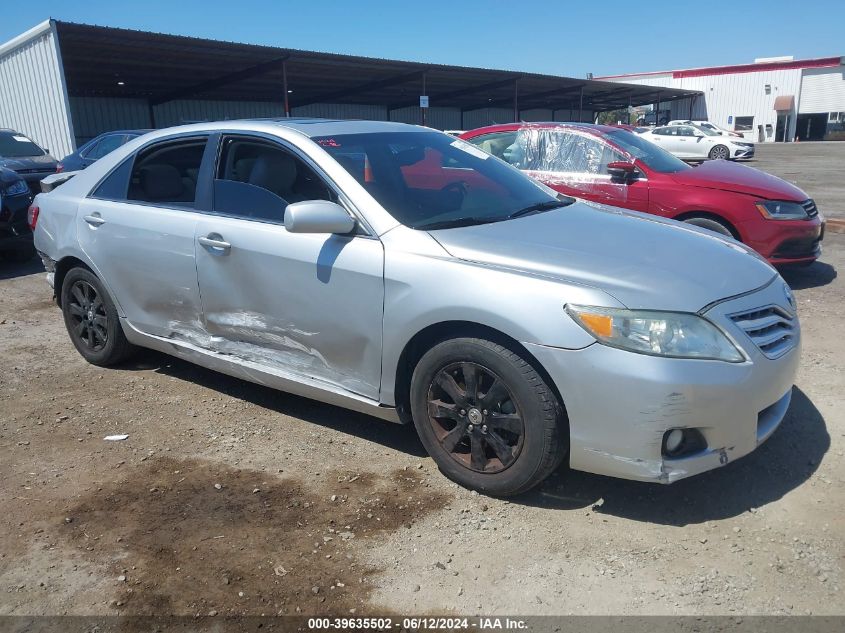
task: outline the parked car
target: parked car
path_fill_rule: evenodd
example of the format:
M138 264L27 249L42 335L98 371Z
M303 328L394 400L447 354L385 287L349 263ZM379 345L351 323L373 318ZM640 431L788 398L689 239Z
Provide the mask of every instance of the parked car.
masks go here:
M57 165L57 172L82 170L89 166L99 159L131 140L152 131L146 128L139 130L121 130L104 133L92 139L72 153L64 157Z
M422 442L442 471L460 484L495 495L516 494L538 484L565 459L573 469L666 484L720 466L754 450L776 430L788 408L799 357L800 330L793 295L776 271L746 246L698 228L563 197L467 142L430 129L390 122L284 120L206 123L157 131L125 145L34 202L35 242L49 273L72 342L87 361L108 366L127 358L134 346L150 347L235 376L394 421L413 421Z
M27 222L27 210L33 198L26 181L14 171L0 167L0 253L4 258L22 261L32 258L35 254L32 232Z
M669 121L667 125L671 126L676 125L691 125L708 130L716 134L723 136L728 136L736 138L744 138L742 134L738 132L727 130L707 121L681 120L675 120L673 121Z
M753 158L755 151L754 143L735 140L693 125L662 126L645 132L639 136L658 145L679 158L687 160L726 159Z
M710 161L694 168L642 138L647 134L632 134L617 128L584 124L510 124L481 128L467 133L462 138L521 169L541 182L564 194L678 220L709 229L748 244L775 265L812 263L820 255L824 224L814 202L806 193L784 180L746 166L724 161Z
M56 172L57 162L55 158L50 155L48 150L44 149L25 135L10 129L0 129L0 166L16 172L24 178L33 194L40 193L39 182L45 176Z
M670 109L662 109L658 112L653 111L655 110L648 111L639 117L637 123L638 126L658 126L666 125L670 119Z

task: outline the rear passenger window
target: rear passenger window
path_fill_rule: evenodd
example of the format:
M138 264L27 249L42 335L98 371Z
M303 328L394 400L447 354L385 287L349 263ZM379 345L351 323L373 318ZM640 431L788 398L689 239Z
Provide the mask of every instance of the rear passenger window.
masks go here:
M132 171L127 196L129 200L158 204L194 207L198 176L206 143L206 138L193 138L159 143L145 149L137 155Z
M102 139L85 153L83 157L87 159L97 160L118 148L124 143L125 135L110 135Z
M223 139L223 144L214 185L214 210L219 213L250 219L280 223L284 221L284 212L288 204L309 200L320 200L337 201L337 197L321 178L302 160L282 147L271 142L241 137L228 137Z
M132 156L126 159L105 178L91 194L93 198L105 200L121 201L126 200L127 194L129 177L132 170L133 162Z

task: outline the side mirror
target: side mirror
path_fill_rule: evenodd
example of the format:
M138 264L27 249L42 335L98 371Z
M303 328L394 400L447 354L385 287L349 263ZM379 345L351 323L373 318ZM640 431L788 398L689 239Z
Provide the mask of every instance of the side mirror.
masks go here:
M612 183L613 182L628 184L636 179L636 167L634 163L622 161L609 162L607 166L607 171L611 178Z
M335 203L322 200L312 200L290 204L286 207L284 224L287 231L293 233L316 233L347 234L355 230L356 222L343 207Z

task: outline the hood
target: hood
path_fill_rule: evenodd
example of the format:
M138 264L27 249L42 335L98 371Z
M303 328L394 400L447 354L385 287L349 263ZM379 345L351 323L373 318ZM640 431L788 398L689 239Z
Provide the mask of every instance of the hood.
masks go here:
M23 179L15 172L9 169L0 166L0 191L1 191L16 182Z
M597 207L578 202L568 207L514 220L467 227L430 231L431 235L453 256L460 259L500 266L594 287L609 293L628 308L696 312L712 302L759 288L777 275L774 269L739 243L698 228L644 214L608 207Z
M809 199L808 195L799 188L782 179L742 164L723 160L721 161L706 161L698 166L671 175L672 179L681 184L747 194L766 199L795 201L799 202Z
M6 158L0 157L0 167L4 167L16 171L31 169L44 169L55 168L57 162L55 158L48 154L41 156Z

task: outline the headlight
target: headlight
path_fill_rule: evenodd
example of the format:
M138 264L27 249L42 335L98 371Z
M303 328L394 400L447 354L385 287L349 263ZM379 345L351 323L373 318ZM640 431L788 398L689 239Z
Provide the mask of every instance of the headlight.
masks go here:
M11 196L26 193L30 190L27 184L24 180L19 180L8 186L4 191L5 195Z
M804 208L800 203L784 201L761 201L756 203L756 207L763 217L767 219L778 220L787 220L806 219L808 216Z
M565 309L570 316L599 342L609 346L644 354L680 358L721 360L729 362L742 362L745 358L724 333L709 321L695 314L687 313L648 311L634 311L622 309L573 305L568 304Z

